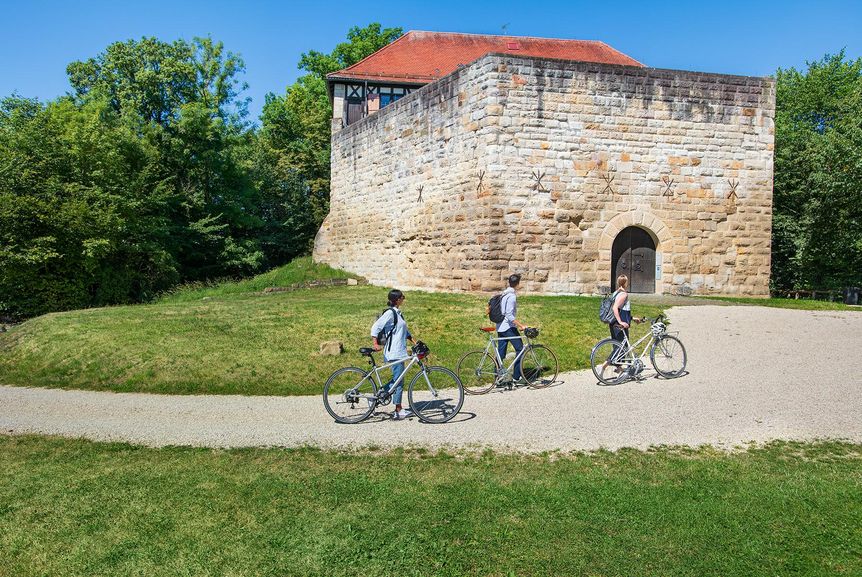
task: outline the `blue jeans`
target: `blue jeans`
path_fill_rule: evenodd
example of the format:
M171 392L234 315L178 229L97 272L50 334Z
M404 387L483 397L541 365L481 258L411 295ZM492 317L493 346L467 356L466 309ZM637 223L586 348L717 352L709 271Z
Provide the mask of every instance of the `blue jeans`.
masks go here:
M405 366L403 362L394 364L391 368L392 372L392 379L383 387L387 390L391 387L394 382L398 379L405 370ZM404 380L401 380L395 389L393 397L394 403L397 405L401 405L402 399Z
M505 358L508 344L511 343L517 355L523 349L523 344L521 338L498 341L498 351L501 361L505 361ZM512 327L504 332L498 332L498 337L502 338L507 337L520 337L520 333L516 327ZM521 371L521 359L519 358L515 363L513 369L513 381L522 378Z

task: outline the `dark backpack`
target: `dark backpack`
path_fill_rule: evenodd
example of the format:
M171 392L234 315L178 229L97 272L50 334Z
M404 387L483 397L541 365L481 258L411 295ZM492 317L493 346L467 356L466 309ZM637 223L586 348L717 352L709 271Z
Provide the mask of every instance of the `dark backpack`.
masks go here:
M378 317L385 315L387 311L392 311L394 323L392 328L387 332L384 327L379 331L376 337L378 343L381 347L385 347L388 341L392 334L395 330L397 326L398 322L397 314L394 308L388 306Z
M504 318L502 307L503 294L501 293L491 298L488 303L488 316L489 320L497 324L502 322Z
M615 291L602 299L600 307L599 318L603 323L608 324L615 322L616 318L613 311L613 307L614 301L619 291Z

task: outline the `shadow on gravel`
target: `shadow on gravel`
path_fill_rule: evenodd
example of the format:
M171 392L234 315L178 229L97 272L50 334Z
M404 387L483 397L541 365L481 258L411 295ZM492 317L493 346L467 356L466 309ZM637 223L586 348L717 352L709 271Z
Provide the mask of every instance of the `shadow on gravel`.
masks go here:
M603 383L600 381L596 381L595 385L602 387L614 387L630 383L640 383L648 380L649 379L654 379L664 381L672 381L686 376L690 374L688 371L684 371L683 373L675 377L670 378L659 375L658 373L643 375L634 378L630 377L621 379L619 381L611 383Z
M351 424L347 423L346 425L350 426L376 424L395 420L392 416L391 412L385 412L379 411L363 421ZM447 423L442 423L442 425L452 423L465 422L474 419L477 415L474 413L461 411ZM405 420L420 422L420 424L437 426L440 424L434 423L429 423L422 421L415 415L412 415ZM336 422L334 424L346 424Z
M657 374L652 378L655 378L659 380L670 381L687 376L690 374L688 371L684 371L682 374L678 375L675 377L664 377L658 374Z
M449 424L456 423L465 422L474 419L477 415L471 412L460 411L458 414L449 421L445 423L429 423L420 421L420 424L424 425L428 425L436 427L439 426L444 426Z

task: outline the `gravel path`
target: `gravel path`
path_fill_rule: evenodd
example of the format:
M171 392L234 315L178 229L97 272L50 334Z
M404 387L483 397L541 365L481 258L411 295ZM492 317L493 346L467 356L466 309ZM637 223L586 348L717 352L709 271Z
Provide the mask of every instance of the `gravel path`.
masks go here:
M559 385L543 390L520 389L467 398L461 414L447 425L424 425L414 418L399 423L379 416L359 425L338 425L329 418L318 397L171 396L74 391L0 386L0 431L10 434L39 433L102 440L128 441L152 446L183 445L223 447L309 445L346 448L405 445L463 447L491 446L504 450L537 451L708 444L729 448L751 441L763 442L775 439L839 438L862 442L862 377L857 362L862 336L862 314L851 312L803 311L737 306L674 307L669 314L689 353L688 375L671 381L652 378L610 387L598 385L590 370L563 374Z

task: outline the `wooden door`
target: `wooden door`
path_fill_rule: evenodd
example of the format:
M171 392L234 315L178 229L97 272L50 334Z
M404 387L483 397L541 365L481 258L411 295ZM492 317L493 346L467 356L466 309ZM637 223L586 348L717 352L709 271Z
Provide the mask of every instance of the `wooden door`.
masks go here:
M616 289L616 278L623 273L629 278L629 292L636 293L655 293L655 244L647 231L637 227L628 227L619 233L613 244L612 253L612 289Z
M344 125L350 125L362 119L364 115L364 101L357 99L345 99L345 108L346 108L344 117L346 121Z

